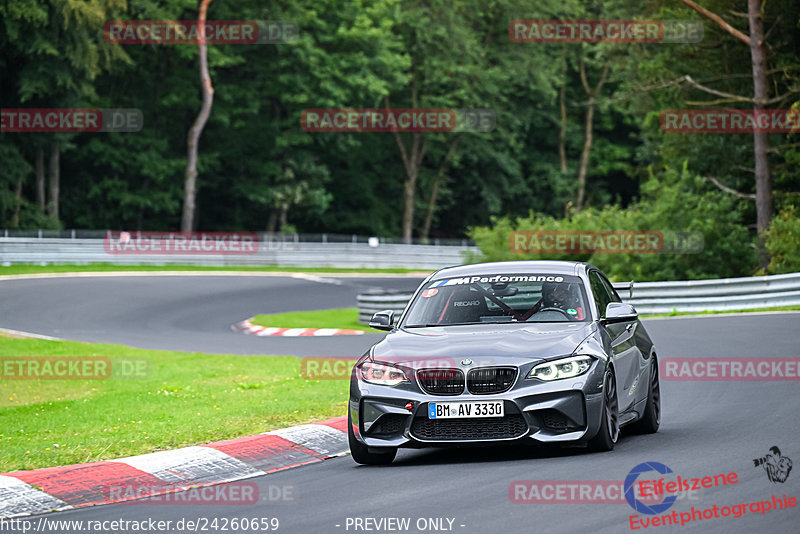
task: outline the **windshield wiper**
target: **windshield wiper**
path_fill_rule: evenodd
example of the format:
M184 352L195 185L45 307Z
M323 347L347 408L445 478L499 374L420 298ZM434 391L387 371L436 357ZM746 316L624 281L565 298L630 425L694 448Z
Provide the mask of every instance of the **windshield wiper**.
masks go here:
M407 325L403 328L414 328L433 327L437 327L456 326L465 325L486 324L479 322L463 322L461 323L449 323L439 324L433 323L421 324Z

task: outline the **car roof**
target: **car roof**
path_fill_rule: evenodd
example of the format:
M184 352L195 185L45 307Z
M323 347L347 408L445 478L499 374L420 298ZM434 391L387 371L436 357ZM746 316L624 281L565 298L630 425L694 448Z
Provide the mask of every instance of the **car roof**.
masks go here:
M454 277L487 274L508 274L541 273L571 275L575 275L584 270L593 267L590 263L583 262L543 260L535 261L508 261L490 262L456 266L443 268L431 275L431 280L437 280Z

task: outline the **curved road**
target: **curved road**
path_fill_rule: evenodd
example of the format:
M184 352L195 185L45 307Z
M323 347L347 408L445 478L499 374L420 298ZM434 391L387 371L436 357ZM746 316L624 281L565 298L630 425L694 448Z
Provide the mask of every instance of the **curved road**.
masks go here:
M232 275L204 276L143 275L139 276L78 277L0 280L0 327L73 340L123 344L139 348L192 351L213 353L319 356L359 356L383 335L378 333L361 336L305 337L296 338L260 337L233 332L230 326L257 314L355 307L357 294L372 288L396 289L412 292L422 280L418 277L362 278L343 277L337 278Z
M348 456L255 478L262 496L290 487L291 498L244 506L187 506L109 505L49 514L50 519L116 520L278 517L282 533L394 532L457 532L483 534L499 532L586 532L607 533L632 532L628 517L635 512L626 504L514 504L509 498L509 489L515 480L562 481L603 480L622 481L635 465L648 461L661 462L686 479L736 472L737 484L702 490L678 500L667 514L771 499L771 495L800 498L800 475L797 466L784 483L770 482L763 468L752 463L777 444L784 456L800 462L800 384L796 382L694 382L662 381L663 419L658 435L624 435L613 452L594 454L575 449L502 447L401 451L392 466L359 467ZM412 288L417 279L340 279L341 285L292 278L220 277L130 277L0 281L0 326L72 339L121 343L144 347L246 354L358 354L380 336L340 337L335 340L261 338L232 333L229 325L256 313L351 306L359 289L369 286ZM644 321L663 358L713 356L800 357L800 313L692 318L678 318ZM681 527L653 526L638 531L743 532L798 533L800 507L789 509L702 520ZM357 530L347 518L396 518L410 518L410 527L378 530L370 521Z

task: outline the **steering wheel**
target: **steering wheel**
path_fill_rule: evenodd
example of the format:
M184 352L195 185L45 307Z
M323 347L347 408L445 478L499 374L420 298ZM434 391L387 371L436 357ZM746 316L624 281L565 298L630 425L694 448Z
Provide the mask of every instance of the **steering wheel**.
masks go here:
M534 317L540 313L547 311L555 311L559 312L564 315L564 316L570 320L573 320L573 316L572 316L562 309L557 307L546 307L537 311L534 315Z

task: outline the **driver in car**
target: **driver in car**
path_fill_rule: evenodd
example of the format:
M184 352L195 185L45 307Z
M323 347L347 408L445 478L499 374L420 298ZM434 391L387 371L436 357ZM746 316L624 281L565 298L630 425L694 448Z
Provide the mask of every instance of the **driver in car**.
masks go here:
M568 316L576 320L583 320L583 312L580 300L573 292L570 284L561 282L544 282L542 285L542 298L519 319L525 321L538 312L547 308L557 308L564 311Z

